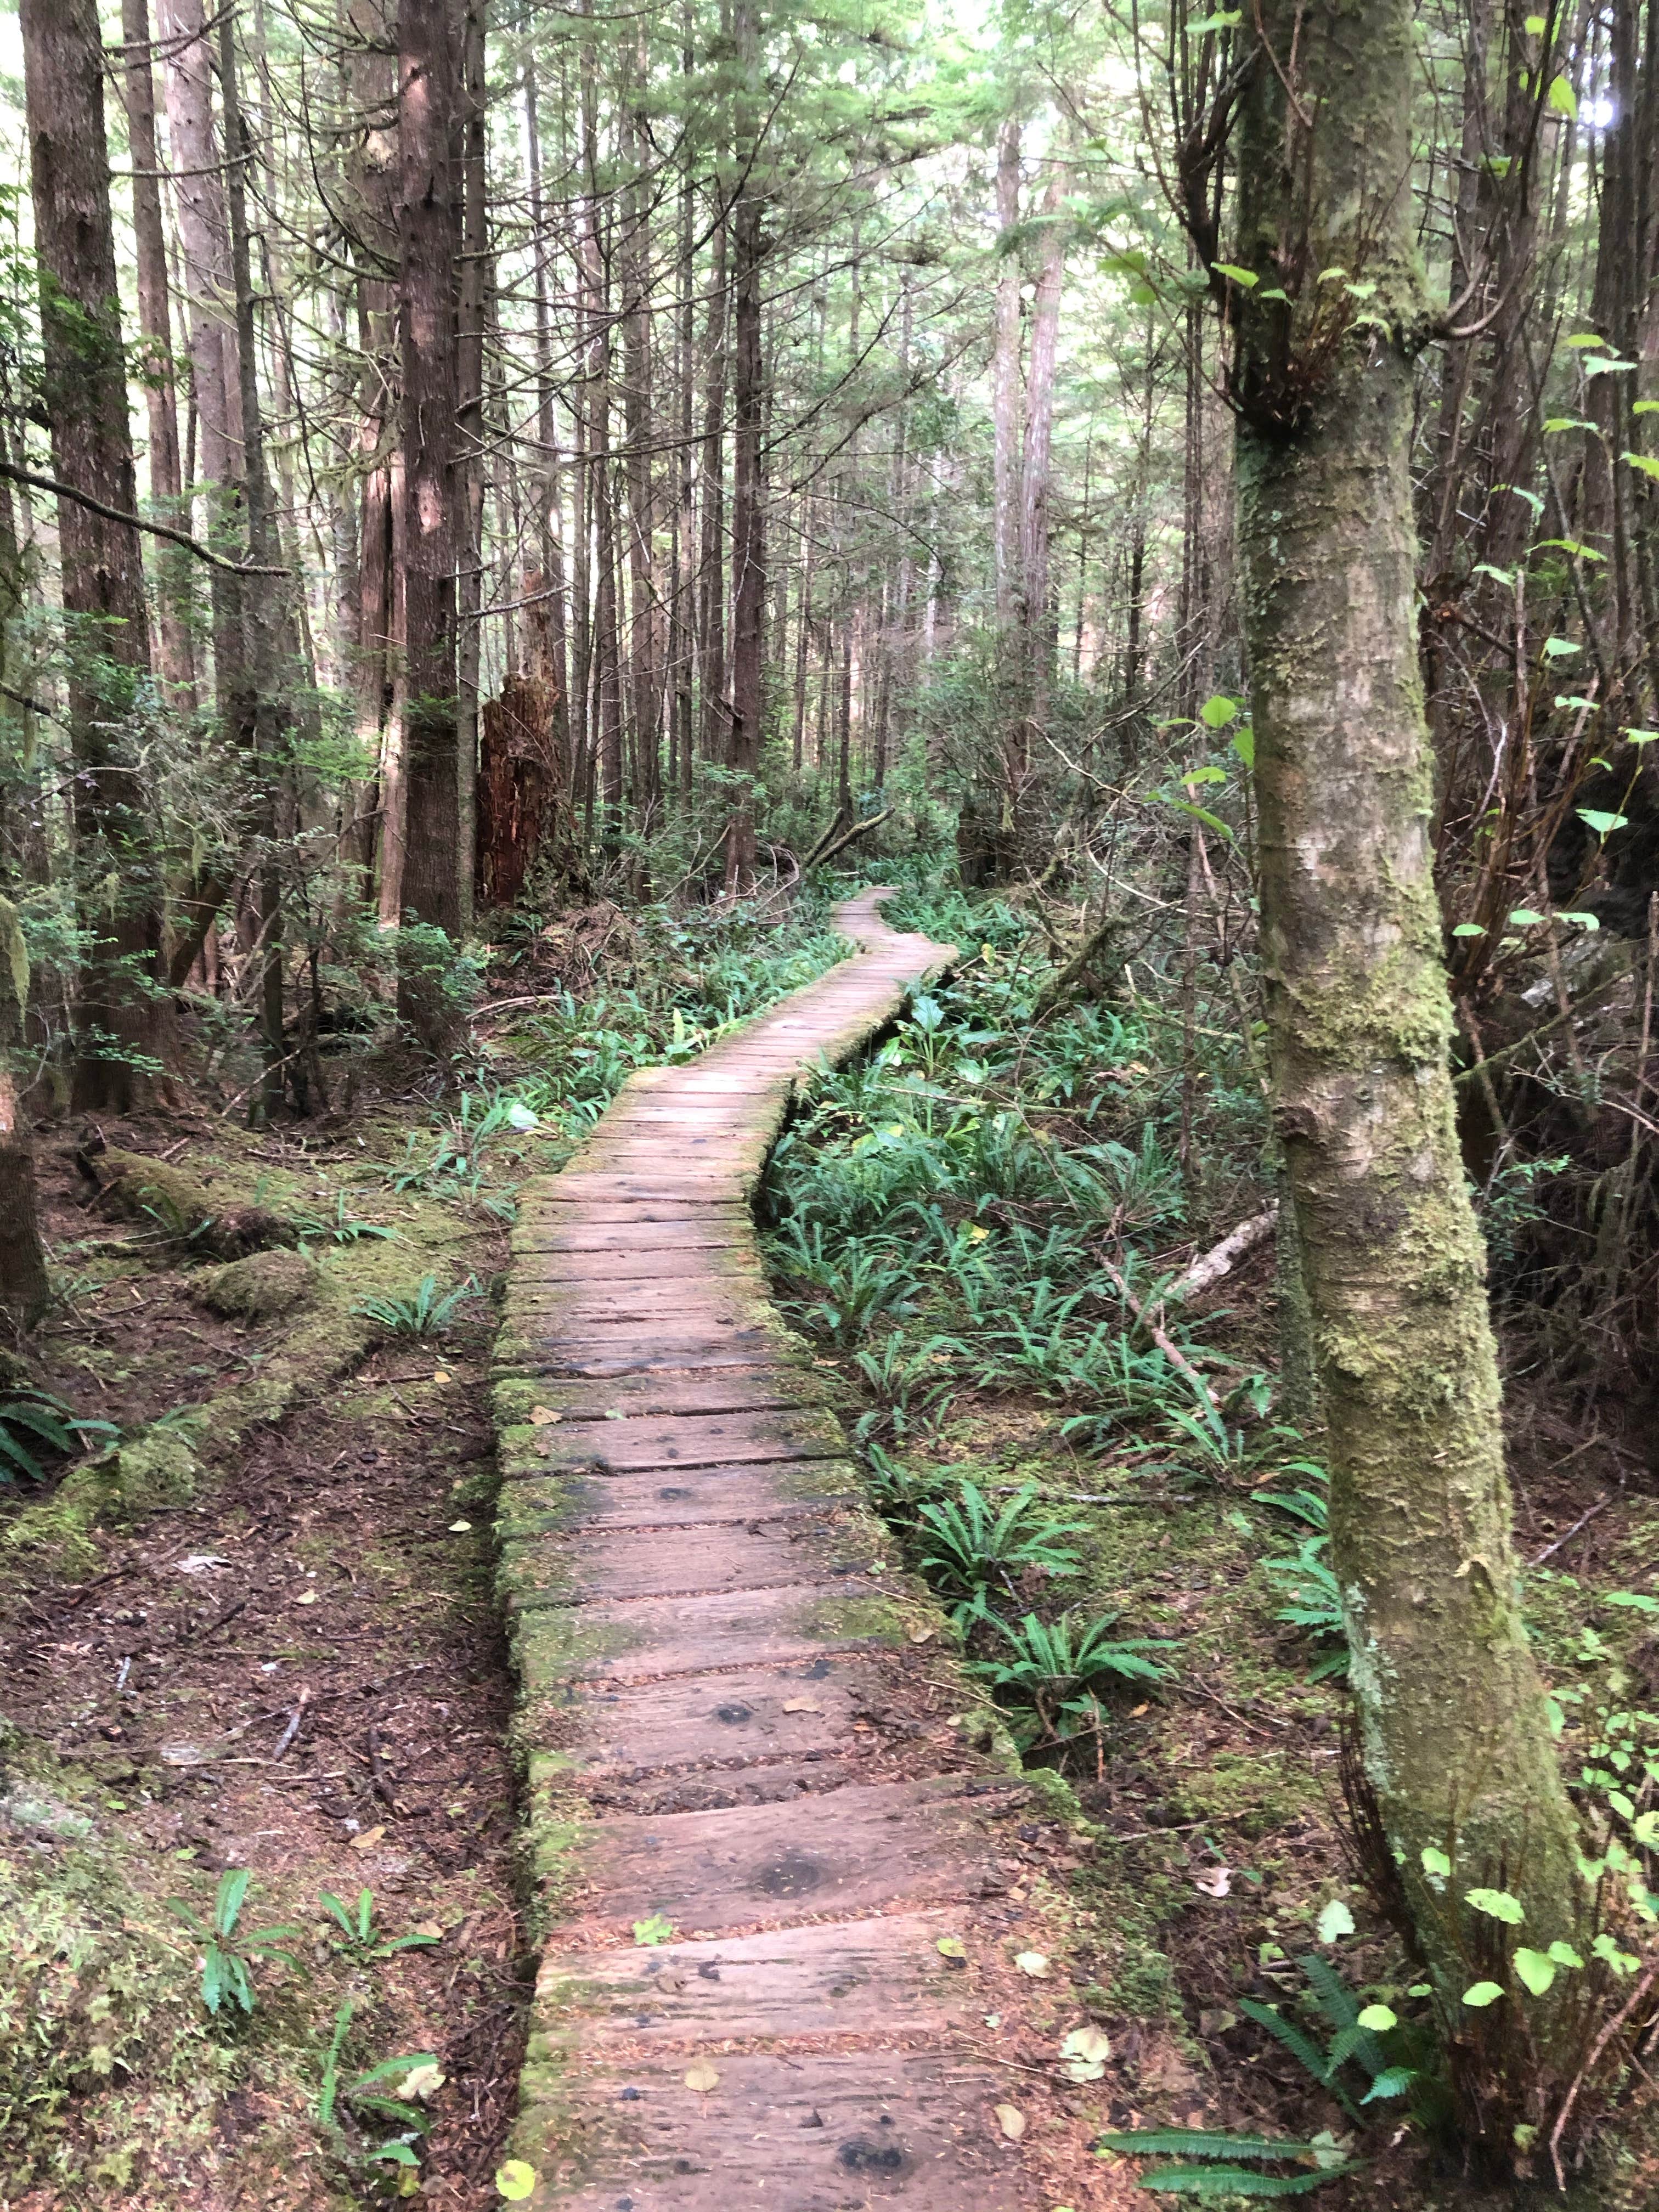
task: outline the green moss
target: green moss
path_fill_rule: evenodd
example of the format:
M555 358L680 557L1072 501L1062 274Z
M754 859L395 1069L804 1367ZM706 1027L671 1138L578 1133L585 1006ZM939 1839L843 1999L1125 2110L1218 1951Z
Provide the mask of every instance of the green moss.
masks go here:
M274 1319L314 1298L318 1291L320 1273L308 1255L301 1252L280 1249L252 1255L242 1260L204 1271L192 1284L192 1293L214 1313L258 1323Z

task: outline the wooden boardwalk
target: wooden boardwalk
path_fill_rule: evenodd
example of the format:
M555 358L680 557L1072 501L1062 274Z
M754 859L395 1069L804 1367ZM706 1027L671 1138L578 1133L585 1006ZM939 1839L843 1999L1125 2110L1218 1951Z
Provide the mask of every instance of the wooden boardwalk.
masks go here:
M1000 1892L996 1838L1024 1794L952 1724L967 1698L935 1635L938 1615L896 1571L811 1364L769 1309L748 1202L802 1068L849 1055L899 1009L905 984L941 968L950 949L888 928L872 890L837 911L861 951L692 1064L634 1077L565 1171L532 1188L521 1212L500 1358L502 1580L520 1672L536 1869L549 1928L513 2153L536 2173L532 2205L602 2212L842 2212L890 2203L924 2212L1000 2212L1033 2201L990 2113L998 2088L965 2053L973 1977L937 1948L965 1929L973 1901Z

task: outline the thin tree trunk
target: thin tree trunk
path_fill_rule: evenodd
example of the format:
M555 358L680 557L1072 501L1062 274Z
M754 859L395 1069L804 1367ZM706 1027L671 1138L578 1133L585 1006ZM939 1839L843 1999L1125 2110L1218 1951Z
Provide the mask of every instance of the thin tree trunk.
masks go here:
M149 472L151 500L165 520L176 525L180 519L183 482L173 355L166 246L155 125L155 100L147 0L122 0L125 98L133 169L133 215L139 324L149 355L145 387L149 428ZM164 550L156 556L160 671L176 707L188 716L196 709L194 656L189 616L191 578L188 556Z
M471 925L477 835L476 782L479 735L483 535L484 472L483 346L488 271L487 121L483 0L466 0L463 22L461 125L462 258L459 284L457 457L456 471L461 538L457 587L458 664L457 807L458 921L463 934Z
M403 379L405 646L408 678L406 721L407 832L403 888L404 914L455 937L460 929L455 568L460 538L454 428L459 389L457 275L461 238L461 207L450 130L459 95L459 43L453 0L400 0L398 17L400 283L398 320ZM434 1042L435 1006L407 963L400 961L399 1007Z
M1066 229L1061 211L1066 184L1066 170L1058 162L1052 167L1042 204L1045 227L1035 292L1026 389L1024 437L1021 489L1021 653L1024 711L1029 732L1035 736L1046 726L1053 671L1054 644L1049 603L1052 449L1059 321Z
M996 617L999 630L1006 630L1015 623L1021 591L1019 473L1021 445L1020 400L1022 257L1014 239L1019 219L1021 126L1012 116L1002 122L997 141L996 200L1001 258L997 282L993 367L994 494L994 549Z

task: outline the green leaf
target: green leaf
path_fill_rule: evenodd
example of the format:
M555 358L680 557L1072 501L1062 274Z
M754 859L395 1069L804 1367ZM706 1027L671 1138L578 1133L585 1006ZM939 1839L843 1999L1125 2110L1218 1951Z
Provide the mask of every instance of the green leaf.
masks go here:
M1626 825L1629 818L1621 814L1580 807L1577 811L1578 815L1596 835L1603 839Z
M1477 1981L1463 1992L1462 2002L1473 2008L1485 2008L1504 1996L1502 1984L1487 1980Z
M1621 734L1626 741L1639 747L1647 743L1659 740L1659 731L1635 728L1626 728Z
M1242 10L1228 10L1224 9L1188 22L1186 27L1189 34L1224 31L1237 27L1242 20Z
M1583 649L1579 645L1571 641L1552 635L1544 641L1543 651L1547 658L1553 659L1576 655Z
M1566 348L1582 350L1600 349L1607 343L1596 332L1581 332L1570 335L1562 342Z
M1552 81L1547 95L1547 105L1550 109L1576 122L1578 112L1577 99L1570 78L1564 75L1559 75Z
M496 2190L501 2197L511 2202L525 2201L532 2194L538 2181L537 2171L526 2161L520 2159L508 2159L495 2171L495 2180Z
M1243 2167L1161 2168L1142 2175L1140 2185L1149 2190L1206 2197L1241 2197L1263 2198L1279 2198L1305 2194L1339 2176L1359 2170L1351 2162L1295 2176L1275 2176Z
M1558 1964L1574 1968L1583 1968L1583 1961L1578 1953L1570 1944L1558 1939L1548 1947L1547 1957Z
M1242 709L1243 702L1223 694L1217 693L1209 696L1199 709L1199 719L1208 728L1218 731L1226 726L1237 717Z
M937 1940L936 1949L942 1957L955 1962L965 1963L968 1955L965 1945L960 1936L946 1936Z
M1142 2156L1168 2155L1208 2160L1282 2160L1317 2157L1327 2146L1259 2136L1230 2135L1216 2131L1176 2128L1105 2132L1095 2138L1098 2145L1124 2154Z
M1433 1881L1443 1881L1449 1878L1452 1869L1452 1862L1447 1854L1435 1847L1424 1847L1420 1853L1420 1863L1426 1875ZM1466 929L1475 926L1463 925Z
M1603 1593L1602 1601L1609 1605L1652 1614L1659 1614L1659 1600L1643 1593L1626 1591Z
M1595 914L1583 910L1567 910L1559 914L1558 920L1582 927L1584 931L1594 933L1601 928L1600 918Z
M1518 1947L1514 1954L1513 1961L1516 1973L1528 1990L1535 1996L1542 1996L1554 1983L1557 1972L1556 1964L1546 1954L1527 1947Z
M1374 2002L1366 2006L1358 2014L1356 2026L1379 2033L1398 2026L1398 2016L1386 2003Z
M1483 926L1472 922L1466 921L1455 926L1450 933L1455 938L1477 938L1485 936L1487 933Z
M1182 779L1183 786L1188 788L1224 783L1226 780L1225 771L1216 764L1206 764L1184 775Z
M1231 748L1246 768L1253 770L1255 764L1255 743L1253 729L1247 726L1235 732L1231 740Z
M1247 290L1255 289L1260 280L1257 274L1237 265L1218 262L1212 264L1212 271L1227 278Z
M635 1943L643 1947L655 1947L672 1941L676 1933L674 1924L661 1914L654 1914L633 1923L633 1936Z
M1419 2069L1402 2067L1391 2067L1384 2069L1376 2076L1370 2087L1361 2099L1362 2105L1373 2101L1390 2099L1403 2094L1418 2075Z
M1524 1919L1524 1910L1518 1899L1506 1891L1477 1887L1465 1893L1466 1901L1478 1911L1509 1925L1521 1925Z
M1332 1898L1319 1914L1316 1925L1317 1938L1323 1944L1333 1945L1342 1937L1355 1933L1355 1923L1352 1911L1346 1902L1339 1898Z
M1509 926L1517 927L1525 927L1537 925L1544 921L1547 917L1534 910L1522 907L1511 910L1508 917Z
M1626 450L1621 457L1627 464L1652 478L1659 479L1659 460Z
M1635 373L1638 366L1638 362L1623 361L1612 356L1586 356L1582 363L1583 371L1587 380L1602 374Z
M1547 28L1547 19L1540 15L1534 15L1527 16L1524 22L1524 28L1528 34L1537 36L1543 35Z

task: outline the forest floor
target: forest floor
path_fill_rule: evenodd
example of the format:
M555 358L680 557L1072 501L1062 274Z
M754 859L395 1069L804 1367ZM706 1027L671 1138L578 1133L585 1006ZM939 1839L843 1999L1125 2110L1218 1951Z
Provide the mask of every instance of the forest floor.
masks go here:
M4 1931L40 2049L25 2130L34 2175L9 2202L19 2212L73 2205L86 2188L136 2207L333 2204L377 2137L371 2114L339 2105L337 2131L318 2127L323 2059L349 2002L339 2069L345 2081L396 2054L432 2054L446 2080L425 2094L427 2198L459 2209L492 2201L496 2147L515 2099L528 1963L515 1875L514 1782L505 1741L512 1698L491 1587L488 1306L471 1299L445 1337L363 1342L349 1326L352 1299L490 1277L502 1261L505 1225L484 1212L389 1186L423 1102L405 1098L320 1139L202 1125L179 1148L177 1121L103 1129L111 1144L172 1157L225 1194L322 1220L363 1222L396 1234L312 1244L337 1296L326 1336L286 1383L285 1419L252 1423L233 1464L214 1467L204 1437L190 1497L146 1496L95 1537L59 1526L50 1502L16 1512L6 1530L6 1807L16 1854L3 1879ZM38 1339L35 1379L127 1432L181 1405L233 1403L294 1350L293 1312L252 1320L212 1312L173 1240L98 1219L68 1136L41 1149L46 1234L75 1271L63 1308ZM303 1977L275 1960L252 1964L255 2011L204 2018L193 1940L167 1902L179 1898L210 1922L218 1875L237 1867L253 1875L239 1930L283 1923ZM370 1940L349 1942L319 1900L331 1891L355 1920L362 1891L372 1893Z
M76 1162L85 1128L43 1135L40 1179L60 1302L30 1346L30 1378L118 1431L53 1490L18 1486L0 1518L0 1632L8 1656L0 1752L0 2043L9 2043L0 2202L7 2212L330 2206L396 2194L406 2173L382 2147L417 2133L422 2200L471 2211L498 2201L493 2178L515 2100L533 1959L510 1747L511 1689L493 1587L489 1300L465 1299L441 1338L392 1334L356 1311L362 1301L490 1284L505 1261L506 1224L490 1200L565 1157L573 1132L554 1115L477 1142L415 1066L383 1060L349 1116L255 1133L203 1107L101 1132L111 1151L172 1156L224 1209L264 1208L301 1224L316 1277L285 1312L217 1311L208 1256L163 1206L124 1218ZM919 1565L918 1509L972 1484L999 1500L1030 1484L1071 1531L1078 1571L1012 1571L1004 1613L1112 1615L1114 1635L1160 1639L1165 1678L1107 1687L1088 1730L1027 1753L1075 1790L1078 1820L1034 1812L1009 1849L1004 1935L970 1963L980 2054L1005 2071L1053 2189L1077 2207L1141 2203L1128 2162L1088 2149L1097 2130L1153 2124L1251 2130L1347 2148L1364 2170L1320 2190L1319 2203L1407 2211L1478 2201L1350 2066L1332 2097L1244 2006L1272 2006L1328 2044L1334 2028L1300 1960L1323 1960L1353 2001L1407 2005L1409 1971L1344 1852L1340 1683L1309 1679L1327 1644L1283 1618L1288 1589L1263 1564L1295 1553L1309 1529L1263 1498L1297 1486L1303 1449L1237 1397L1218 1443L1066 1364L1109 1310L1094 1288L1050 1331L1040 1302L1079 1286L1053 1162L1120 1177L1099 1248L1158 1276L1262 1204L1247 1105L1218 1100L1205 1237L1185 1221L1170 1152L1177 1077L1132 1012L1051 1022L1039 1048L1017 1022L1025 920L976 914L972 933L995 938L885 1060L827 1081L781 1146L763 1197L775 1284L840 1399L902 1556ZM1576 1774L1610 1713L1659 1708L1659 1480L1631 1411L1565 1392L1518 1332L1508 1354L1512 1464L1529 1617ZM1273 1267L1264 1243L1181 1325L1180 1340L1231 1386L1272 1366ZM198 1940L168 1901L210 1917L220 1875L252 1873L238 1935L276 1923L294 1961L252 1956L253 2013L204 2013ZM678 1042L683 1024L590 975L580 1049L606 1061L587 1095ZM1659 2198L1650 2111L1637 2133L1604 2137L1595 2202L1643 2212ZM1054 2036L1081 2018L1110 2042L1105 2074L1080 2088L1056 2080ZM323 2119L327 2056L345 2008L338 2084L408 2058ZM350 1941L318 1900L331 1891L353 1917L368 1889L372 1933ZM902 925L962 938L961 915L919 899ZM517 1038L496 1072L504 1099L538 1046ZM804 980L831 955L820 935L775 987ZM441 1140L466 1154L467 1173L432 1172ZM869 1268L902 1263L898 1284L870 1294ZM994 1640L970 1628L969 1659L988 1664ZM788 1223L822 1227L815 1262ZM504 992L557 983L530 965ZM371 2101L402 2091L414 2124Z

